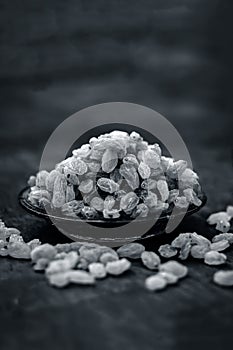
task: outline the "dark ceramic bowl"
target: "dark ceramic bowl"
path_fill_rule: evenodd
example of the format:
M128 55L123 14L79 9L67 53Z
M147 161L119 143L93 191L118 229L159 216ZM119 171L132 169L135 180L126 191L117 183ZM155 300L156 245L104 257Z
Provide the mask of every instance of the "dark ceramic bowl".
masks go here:
M22 207L32 214L48 219L66 236L75 241L83 241L92 242L114 246L118 246L131 241L145 239L163 234L170 218L176 219L180 221L185 217L199 211L206 203L207 199L204 193L198 196L202 200L202 205L198 207L191 204L185 214L181 210L176 212L172 217L167 212L166 214L162 213L157 219L151 216L144 218L137 218L136 220L128 219L99 219L85 220L78 217L67 216L58 212L53 212L49 214L43 209L32 204L28 199L30 188L28 187L22 190L19 194L19 201ZM102 227L102 231L98 229ZM129 229L129 223L131 224Z

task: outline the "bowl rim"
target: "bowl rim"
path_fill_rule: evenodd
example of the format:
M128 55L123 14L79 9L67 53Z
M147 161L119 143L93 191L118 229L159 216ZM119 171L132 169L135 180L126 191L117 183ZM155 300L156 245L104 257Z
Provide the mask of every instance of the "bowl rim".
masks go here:
M106 220L100 219L83 219L80 217L73 217L49 214L45 210L34 205L28 200L27 196L30 190L30 186L26 186L19 192L18 196L18 200L21 206L22 207L31 214L36 215L34 216L42 217L46 219L53 218L51 219L59 220L70 221L79 223L83 221L90 224L104 224L104 223L108 224L112 223L124 225L134 220L127 219L104 219ZM207 198L206 194L202 191L201 195L197 197L202 200L202 205L198 206L191 205L185 213L185 216L191 215L199 211L207 202ZM180 210L179 212L174 215L170 215L168 214L160 216L157 221L167 220L169 218L176 216L176 217L184 214L184 211ZM154 220L154 217L150 216L151 217L137 218L137 222L144 222L150 220Z

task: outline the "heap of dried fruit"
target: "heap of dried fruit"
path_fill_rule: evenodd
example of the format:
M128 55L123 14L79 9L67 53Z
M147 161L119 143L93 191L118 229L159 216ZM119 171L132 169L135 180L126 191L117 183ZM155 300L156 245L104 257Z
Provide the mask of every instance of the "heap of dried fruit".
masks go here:
M120 258L117 253L112 248L92 243L85 243L75 242L68 244L58 244L54 246L47 244L42 245L34 249L31 253L31 260L33 261L35 270L45 271L46 276L50 284L57 287L64 287L70 283L92 285L90 284L95 284L95 280L105 278L107 274L116 276L122 274L131 268L131 262L124 257ZM133 253L140 248L141 251L145 248L142 245L132 242L131 249ZM135 243L136 249L134 246Z
M181 160L175 161L173 158L162 156L160 148L158 144L149 145L139 134L133 131L130 135L126 132L116 130L109 133L91 138L88 144L84 144L81 148L73 150L73 155L60 163L50 172L42 170L35 176L30 176L28 183L31 188L28 199L32 204L43 208L47 206L66 215L88 219L116 219L120 217L133 218L138 216L145 217L163 212L168 214L174 206L181 210L187 208L191 205L199 207L202 203L200 198L201 191L197 174L188 167L186 161Z
M230 222L232 220L233 216L233 206L227 206L226 211L223 211L211 214L208 218L207 220L210 225L216 225L216 229L224 233L229 231L231 225Z
M29 259L30 257L31 251L36 247L40 245L41 243L38 239L34 239L31 241L27 243L25 243L22 236L20 231L17 229L13 227L7 227L4 222L0 219L0 256L9 256L18 259Z
M192 233L182 233L173 240L171 244L167 244L160 246L159 251L160 255L165 258L172 258L177 255L180 260L186 260L190 255L196 259L204 259L204 262L209 265L218 265L222 264L226 262L226 256L220 252L228 248L233 241L233 233L225 233L219 234L213 237L212 242L205 237L194 232Z
M145 284L146 288L152 291L156 291L161 290L168 286L168 285L172 285L178 283L179 279L181 279L185 277L188 273L188 268L176 261L172 260L169 261L158 266L159 272L156 274L151 276L146 279Z

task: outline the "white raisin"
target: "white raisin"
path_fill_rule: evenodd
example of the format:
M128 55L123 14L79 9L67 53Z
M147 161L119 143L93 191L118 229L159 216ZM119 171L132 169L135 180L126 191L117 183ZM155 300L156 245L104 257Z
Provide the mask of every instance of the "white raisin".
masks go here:
M28 185L31 187L36 185L36 177L34 176L30 176L28 180Z
M231 226L229 222L230 221L226 221L220 220L216 225L216 230L220 231L224 233L228 232Z
M157 188L157 181L153 179L149 178L151 179L144 179L146 180L142 181L141 186L142 188L151 191L149 190L153 190Z
M92 191L93 187L93 181L94 180L89 179L81 181L80 186L79 184L79 188L80 192L85 193L90 193Z
M31 250L32 250L37 247L41 245L41 241L38 239L34 239L32 240L27 243Z
M70 281L69 280L69 276L67 272L62 272L64 273L59 273L48 275L48 280L51 285L60 288L62 288L68 285Z
M122 180L122 177L120 173L118 168L115 168L113 172L110 173L110 179L119 184L121 184Z
M192 244L203 245L209 247L211 243L207 238L203 236L196 233L197 232L192 232L194 233L191 233L191 242Z
M182 188L186 188L191 187L191 189L194 185L198 184L198 177L196 173L192 170L188 168L186 169L185 169L179 177L179 183Z
M210 245L211 250L218 251L222 251L228 248L230 245L228 241L229 240L223 240L215 242Z
M39 258L33 268L36 271L44 271L48 265L49 261L49 260L45 258L41 258L40 260Z
M102 198L98 197L93 197L90 202L90 206L94 208L95 210L100 211L102 212L104 208L104 202Z
M70 164L71 168L75 173L79 175L83 175L87 172L88 168L86 163L82 160L79 158L76 158L72 159L72 160Z
M196 259L204 259L205 254L210 250L209 246L205 245L194 245L196 246L192 246L191 251L191 256Z
M147 278L146 278L145 282L145 286L148 290L153 291L159 291L163 289L167 286L167 280L158 274L156 275L151 276Z
M100 279L106 277L107 273L105 268L103 264L98 262L94 263L91 263L88 267L90 274L94 276L95 278Z
M107 253L103 253L100 257L99 259L101 263L106 264L109 262L115 261L120 259L119 258L117 254L118 253L113 252L115 253L109 252L105 252Z
M107 173L109 173L113 171L117 165L118 161L118 159L117 152L111 149L106 149L106 150L103 155L102 160L102 170Z
M179 195L179 191L178 189L174 189L170 191L169 194L168 202L171 203L175 201Z
M139 199L137 195L133 192L130 192L121 198L120 205L120 209L121 209L126 212L129 212L133 210L137 205L139 201Z
M99 180L98 178L97 184L100 189L105 192L111 193L111 194L119 190L119 184L115 183L113 180L106 178L100 178Z
M98 245L94 246L89 245L89 246L85 244L79 250L80 257L83 258L90 263L98 261L100 256L102 252L100 247Z
M90 220L96 218L98 214L96 210L95 209L88 206L84 206L81 210L81 213L82 215L85 219Z
M200 206L202 203L202 201L198 198L196 194L193 190L192 188L188 188L183 191L183 193L186 198L189 204L190 203L191 203L195 205L196 206Z
M149 213L149 209L147 205L143 203L139 203L141 204L138 204L136 208L134 210L131 216L131 217L135 218L139 216L140 217L147 217L148 213Z
M130 164L123 163L120 167L119 171L121 175L126 181L130 187L134 190L139 187L139 177L137 171L134 166L133 166Z
M21 235L20 229L19 231L17 228L11 227L10 228L6 227L5 230L7 231L5 231L8 237L13 234L15 235L19 235L17 236Z
M164 202L168 199L169 195L169 191L167 183L165 180L158 180L157 184L157 188L160 194L161 198L162 201Z
M227 215L231 218L233 218L233 206L229 205L228 207L227 205L226 211Z
M185 196L179 196L175 199L174 203L177 208L182 209L186 208L190 205L189 204Z
M89 144L85 144L83 145L78 149L72 151L73 156L79 158L77 157L86 158L90 155L91 151L91 146Z
M49 260L53 259L55 256L57 252L56 248L53 246L47 243L42 245L41 245L35 248L31 251L31 258L33 262L35 262L39 259L41 258L45 258Z
M30 259L30 255L31 251L30 247L25 243L23 242L13 242L8 244L8 254L12 257L18 259Z
M130 243L126 244L117 249L117 253L119 256L120 257L134 259L138 259L140 258L143 251L145 251L145 247L141 244L137 243Z
M55 180L59 175L60 177L60 173L56 170L52 170L48 175L46 179L46 189L51 192L53 192L54 184Z
M115 219L120 217L120 211L118 209L114 209L108 210L110 209L105 209L104 208L103 213L104 218L109 219Z
M41 170L41 171L37 173L36 180L36 186L40 188L42 187L46 187L46 180L49 174L48 171L45 170Z
M77 252L73 251L72 251L68 253L64 259L51 261L46 269L46 273L47 275L51 274L64 272L69 270L75 267L78 261L78 256Z
M132 140L137 142L142 141L142 136L138 133L134 131L132 132L131 132L129 136Z
M220 221L228 221L230 220L230 216L225 212L217 212L212 214L207 218L207 222L211 225L217 224Z
M186 260L188 257L190 253L191 249L192 246L190 242L187 242L183 247L182 245L179 255L179 259L184 260Z
M163 278L167 281L167 284L176 284L178 282L179 278L175 275L172 273L163 271L163 272L160 271L157 275L157 276L161 276Z
M113 196L109 195L105 198L104 203L104 209L110 210L114 207L115 203L115 200Z
M11 234L9 238L9 241L10 243L15 242L24 242L23 237L21 235L15 234Z
M209 265L220 265L225 263L227 258L225 254L217 252L218 251L210 251L206 253L204 257L204 262Z
M164 244L166 245L161 245L158 251L159 251L160 255L165 258L169 258L173 257L178 254L176 253L178 252L177 249L169 244Z
M0 249L4 248L7 243L6 241L2 240L0 240Z
M122 259L110 262L109 261L106 265L106 269L107 273L111 274L112 275L119 275L130 269L131 265L131 263L126 259L124 258Z
M149 145L148 148L152 150L158 154L160 157L162 152L160 147L158 143L154 143L153 145Z
M69 202L75 199L75 193L74 189L72 185L68 186L67 185L66 192L66 202Z
M182 278L186 276L188 272L188 271L187 267L174 260L170 260L170 261L164 263L159 266L159 270L163 272L163 271L172 273L179 278Z
M61 175L57 176L54 182L54 190L52 199L52 203L55 208L59 208L63 206L61 205L64 205L66 200L66 191L67 183L66 178L64 175L60 174Z
M215 273L213 279L216 284L220 284L219 285L228 287L233 286L233 270L223 271L225 270L220 270Z
M231 244L233 244L233 233L229 233L230 232L226 233L222 233L217 235L213 237L212 242L217 242L222 240L226 240Z
M147 150L146 149L143 155L143 160L150 168L155 169L160 165L160 156L154 151L150 149Z
M137 159L135 155L133 154L127 154L123 159L123 163L128 164L133 166L137 169L139 166L138 160Z
M157 209L158 200L157 195L154 193L150 191L148 191L148 195L146 197L144 201L144 205L145 203L149 208L153 208L156 207Z
M190 242L191 238L191 234L189 233L182 233L180 234L172 241L171 246L176 248L180 248L184 246L187 242Z
M96 173L100 170L101 166L102 165L98 162L93 162L95 161L88 163L88 167L90 171Z
M83 270L87 270L90 263L91 262L89 262L85 259L84 258L80 258L78 261L77 268Z
M138 169L139 175L140 175L142 179L146 179L150 177L151 174L151 170L149 166L145 163L144 162L140 162Z
M141 259L143 263L147 268L152 270L157 268L161 262L159 257L155 252L151 251L143 251L141 255Z

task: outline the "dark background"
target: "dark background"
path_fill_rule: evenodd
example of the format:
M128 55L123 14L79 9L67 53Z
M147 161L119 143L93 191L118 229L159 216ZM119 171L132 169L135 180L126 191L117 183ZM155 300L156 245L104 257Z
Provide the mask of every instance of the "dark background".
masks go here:
M94 104L115 101L133 102L153 108L168 118L178 130L189 148L194 166L200 175L201 181L208 197L208 204L199 213L185 220L179 231L194 231L209 236L215 232L205 224L205 219L211 211L223 210L227 204L233 204L232 165L233 161L232 122L233 103L232 94L233 60L232 37L232 1L200 0L153 0L83 1L79 0L57 1L4 1L0 0L0 129L0 215L8 225L20 228L26 240L39 237L43 242L65 242L65 238L41 219L30 216L20 208L17 202L17 194L23 188L29 175L37 171L42 150L47 139L57 125L74 112ZM211 282L215 269L189 259L190 276L179 285L156 294L146 292L142 283L149 273L137 262L130 273L119 279L110 278L100 282L93 288L70 287L61 291L49 287L43 275L34 273L29 263L1 257L0 266L0 307L1 349L114 349L134 350L139 349L219 349L224 346L232 347L233 290L220 288ZM233 268L233 253L230 249L228 268ZM154 249L159 242L150 241L147 248Z

